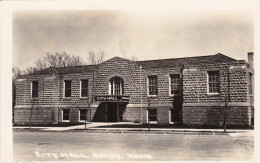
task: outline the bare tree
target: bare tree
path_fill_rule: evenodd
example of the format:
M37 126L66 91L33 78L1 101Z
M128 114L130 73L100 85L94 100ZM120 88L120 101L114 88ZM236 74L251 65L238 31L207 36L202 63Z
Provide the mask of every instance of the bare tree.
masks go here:
M134 56L131 56L130 60L133 61L138 61L138 58L137 57L133 55Z
M98 52L92 51L94 50L89 50L88 53L88 63L92 65L96 65L99 64L104 61L105 54L103 50L102 52L101 48Z

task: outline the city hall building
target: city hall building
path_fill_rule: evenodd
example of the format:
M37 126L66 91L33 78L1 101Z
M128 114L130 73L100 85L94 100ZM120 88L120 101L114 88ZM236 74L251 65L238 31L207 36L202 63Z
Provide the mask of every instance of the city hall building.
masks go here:
M165 124L178 124L186 126L218 126L222 125L225 118L228 126L247 126L251 125L253 121L254 105L253 81L254 76L253 61L253 53L248 53L248 63L244 60L237 60L219 53L214 55L194 57L138 61L133 61L119 57L115 57L96 65L92 65L43 69L32 74L19 76L16 82L16 104L14 110L14 124L51 124L68 123L93 122L132 122Z

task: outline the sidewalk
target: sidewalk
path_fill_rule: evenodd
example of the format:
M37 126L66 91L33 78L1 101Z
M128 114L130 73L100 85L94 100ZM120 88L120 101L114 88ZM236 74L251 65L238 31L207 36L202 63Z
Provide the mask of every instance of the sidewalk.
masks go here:
M137 126L138 124L131 122L119 122L115 123L93 122L89 122L88 121L86 130L87 132L108 133L151 133L160 134L187 133L205 134L220 135L230 135L232 136L237 135L243 133L253 134L254 130L250 129L227 129L227 131L225 134L223 129L205 129L183 128L150 128L150 130L147 129L149 128L141 128ZM20 126L14 126L13 129L33 129L39 131L51 131L56 132L63 131L69 131L73 132L78 131L84 131L85 127L85 124L81 125L78 125L66 127L38 127ZM130 128L125 128L121 125L132 126L134 126ZM120 127L116 127L117 125L122 127Z

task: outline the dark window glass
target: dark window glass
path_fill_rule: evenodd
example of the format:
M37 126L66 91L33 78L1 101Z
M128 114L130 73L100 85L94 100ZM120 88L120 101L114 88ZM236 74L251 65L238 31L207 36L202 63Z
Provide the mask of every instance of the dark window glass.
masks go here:
M32 98L37 98L38 96L38 81L33 81L32 84Z
M149 120L152 121L157 121L157 109L151 109L153 110L148 110L148 115L149 113L148 117L149 115Z
M80 109L80 120L85 120L86 119L86 115L87 111L86 109Z
M63 120L69 120L69 118L70 110L68 109L64 109L62 110L63 112Z
M111 79L110 80L110 84L111 88L110 86L111 91L111 95L122 95L124 91L123 87L124 87L123 79L119 77L115 77Z
M88 80L81 80L81 97L87 97L88 95Z
M71 97L71 81L69 80L64 81L65 83L65 97Z
M209 72L208 73L208 81L209 93L219 93L220 89L218 88L220 87L219 84L219 72L217 71L211 71Z
M180 94L180 75L179 74L175 74L170 76L171 80L171 86L170 84L171 88L171 94Z
M180 122L180 110L171 110L171 122Z
M249 91L251 95L253 92L253 85L252 80L253 82L252 73L249 73Z
M149 95L157 95L158 91L158 89L157 76L148 76L148 90L149 88L148 92L149 90Z

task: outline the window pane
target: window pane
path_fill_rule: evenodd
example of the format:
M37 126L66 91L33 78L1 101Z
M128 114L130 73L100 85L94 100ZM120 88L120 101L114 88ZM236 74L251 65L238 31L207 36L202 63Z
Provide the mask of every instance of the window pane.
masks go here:
M123 79L119 77L115 77L111 79L110 78L111 91L111 95L122 95L123 93L123 89L124 85L123 83Z
M179 74L175 74L170 76L171 80L170 84L171 83L170 87L171 85L171 94L180 94L180 75Z
M86 118L86 109L81 109L80 112L80 120L85 120Z
M63 120L69 120L69 114L70 110L68 109L63 109Z
M252 75L253 74L249 73L249 91L251 95L253 92L253 88L252 84L253 78L252 80Z
M219 72L217 71L210 71L212 72L208 72L209 84L208 82L209 89L209 93L219 93Z
M71 97L71 81L65 81L65 97Z
M32 96L33 98L37 98L38 96L38 81L33 81L32 84Z
M158 86L157 83L157 76L149 76L148 79L149 86L148 87L149 91L149 95L157 95L158 92L157 91Z
M155 110L148 110L149 118L150 121L157 121L157 109L153 109Z
M81 80L81 97L87 97L88 95L88 80Z

